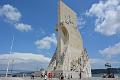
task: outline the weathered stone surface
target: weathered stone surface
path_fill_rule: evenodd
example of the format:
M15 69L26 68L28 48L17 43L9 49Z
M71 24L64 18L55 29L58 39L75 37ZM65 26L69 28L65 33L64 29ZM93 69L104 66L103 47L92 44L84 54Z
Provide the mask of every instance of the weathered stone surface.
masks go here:
M74 78L78 78L80 77L82 78L87 77L91 77L91 69L90 65L89 60L86 49L84 49L83 44L82 38L78 29L77 24L77 14L70 8L60 0L59 3L59 12L58 23L57 28L56 28L58 32L57 33L58 37L57 42L58 42L57 44L57 48L53 57L51 60L50 64L49 65L48 70L54 72L55 74L55 76L59 77L60 75L61 74L68 78L70 77Z

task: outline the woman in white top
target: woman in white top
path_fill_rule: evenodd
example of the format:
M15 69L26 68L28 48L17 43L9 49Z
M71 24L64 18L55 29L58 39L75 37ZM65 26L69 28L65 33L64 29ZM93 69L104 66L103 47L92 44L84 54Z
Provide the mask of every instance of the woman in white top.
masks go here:
M47 80L47 75L45 74L44 80Z

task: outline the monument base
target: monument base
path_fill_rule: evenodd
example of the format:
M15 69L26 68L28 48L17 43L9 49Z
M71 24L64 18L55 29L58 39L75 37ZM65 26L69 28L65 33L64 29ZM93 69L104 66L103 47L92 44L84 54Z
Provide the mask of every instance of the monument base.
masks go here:
M71 78L76 79L86 78L85 74L82 72L78 71L74 72L76 71L66 71L58 70L50 72L54 74L54 78L60 78L62 76L66 79L73 79Z

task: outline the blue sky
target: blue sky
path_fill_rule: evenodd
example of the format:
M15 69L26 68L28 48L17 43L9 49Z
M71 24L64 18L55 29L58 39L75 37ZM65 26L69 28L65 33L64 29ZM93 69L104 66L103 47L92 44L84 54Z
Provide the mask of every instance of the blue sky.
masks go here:
M56 45L56 36L55 27L57 23L57 4L58 0L6 0L0 0L0 46L0 59L7 57L5 55L9 53L13 34L15 38L12 52L15 52L14 55L19 54L17 55L22 55L28 53L26 57L30 56L29 61L30 59L37 60L28 54L30 54L41 56L46 60L47 63L52 56L55 51ZM104 67L103 63L108 62L106 61L110 61L114 62L112 63L114 67L120 67L120 58L119 60L120 52L120 17L119 19L120 15L119 16L120 10L120 1L118 0L89 0L64 0L64 2L74 10L78 15L78 21L79 25L78 26L82 36L84 44L84 47L87 48L88 53L91 60L92 68L99 68L98 64L97 63L101 62L101 67ZM40 59L37 61L41 61L41 57L40 56Z

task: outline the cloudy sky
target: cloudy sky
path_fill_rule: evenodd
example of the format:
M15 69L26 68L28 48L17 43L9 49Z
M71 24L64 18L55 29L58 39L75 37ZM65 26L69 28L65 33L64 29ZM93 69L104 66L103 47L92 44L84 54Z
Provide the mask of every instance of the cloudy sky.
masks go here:
M39 67L44 67L44 65L48 63L50 60L55 51L57 42L56 39L56 35L55 28L57 21L57 0L9 0L0 0L0 52L0 64L2 65L7 63L6 59L8 59L12 38L14 34L14 40L12 52L12 58L14 58L14 64L21 64L26 63L27 65L29 64L33 64ZM84 43L84 48L86 48L88 52L92 66L92 68L104 68L104 63L108 62L112 62L113 67L120 67L120 37L120 0L64 0L64 2L72 8L78 15L78 24L79 30L81 33ZM99 67L98 65L99 62Z

